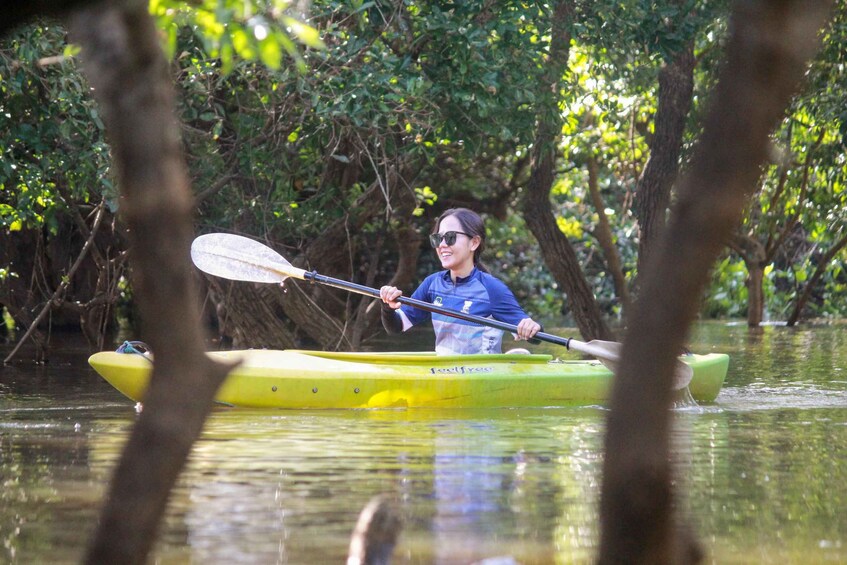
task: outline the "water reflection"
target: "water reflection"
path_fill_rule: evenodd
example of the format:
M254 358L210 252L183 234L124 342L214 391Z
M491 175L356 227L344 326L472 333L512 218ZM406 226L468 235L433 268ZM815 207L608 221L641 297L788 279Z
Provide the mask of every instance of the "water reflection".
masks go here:
M262 411L215 409L175 492L155 555L160 563L342 563L358 511L378 492L397 496L405 524L395 556L396 563L466 563L486 557L509 555L524 563L589 563L596 550L604 410L590 407L537 410ZM753 334L742 326L702 324L692 340L695 351L728 351L732 358L727 384L716 404L678 411L673 436L681 509L689 516L713 563L845 562L847 522L847 463L841 453L847 442L847 338L840 327L798 329L767 327ZM0 376L0 562L78 563L94 524L105 485L136 416L132 405L83 366L87 351L71 348L50 365L33 369L20 363Z
M678 428L675 449L686 496L683 505L694 519L698 531L710 533L705 540L710 548L712 562L809 563L843 561L847 500L844 489L833 487L847 478L847 473L839 448L847 438L844 411L839 409L817 409L811 410L782 409L776 410L735 413L727 411L694 418L689 415L680 416L686 422Z
M338 411L285 414L239 410L215 412L174 497L161 552L193 561L230 562L328 563L342 561L357 513L375 493L391 493L400 500L405 524L396 562L458 563L499 555L519 555L524 562L551 562L557 554L550 542L556 537L569 544L568 555L587 555L596 538L593 502L597 488L602 413L595 409L556 411L495 411L446 413L421 411ZM94 442L91 459L106 467L115 454L114 445ZM570 447L552 449L551 437ZM567 511L567 524L563 529L562 512Z

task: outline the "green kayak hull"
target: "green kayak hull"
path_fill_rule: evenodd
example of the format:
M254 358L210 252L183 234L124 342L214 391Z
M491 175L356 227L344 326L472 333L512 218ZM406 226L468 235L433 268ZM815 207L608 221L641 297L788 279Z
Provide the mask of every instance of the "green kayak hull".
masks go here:
M216 397L217 402L232 406L278 408L432 408L548 407L603 404L607 398L613 374L597 361L557 360L548 355L523 355L519 354L440 356L424 353L333 353L297 350L240 350L208 353L215 360L240 362L223 383ZM128 398L142 402L152 370L153 359L137 354L101 352L90 356L89 363L100 375ZM723 354L681 356L682 361L692 366L694 375L689 387L692 397L699 402L713 402L720 391L727 373L729 358Z

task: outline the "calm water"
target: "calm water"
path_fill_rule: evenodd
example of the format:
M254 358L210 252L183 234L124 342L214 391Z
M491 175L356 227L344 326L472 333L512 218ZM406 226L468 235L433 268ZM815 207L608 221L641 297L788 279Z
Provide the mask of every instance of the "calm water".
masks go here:
M522 563L589 563L598 543L597 515L605 412L600 407L557 409L465 411L255 411L216 408L174 494L154 557L157 563L343 563L350 534L359 511L375 493L394 493L406 522L395 555L394 563L467 563L487 557L510 555ZM716 404L677 412L673 446L685 508L713 563L847 563L847 328L839 325L797 328L768 327L752 333L744 325L706 324L699 326L692 347L696 352L723 351L732 357L727 384ZM56 344L48 367L33 367L21 362L0 369L0 563L74 563L82 556L113 466L136 416L134 406L87 368L85 347Z

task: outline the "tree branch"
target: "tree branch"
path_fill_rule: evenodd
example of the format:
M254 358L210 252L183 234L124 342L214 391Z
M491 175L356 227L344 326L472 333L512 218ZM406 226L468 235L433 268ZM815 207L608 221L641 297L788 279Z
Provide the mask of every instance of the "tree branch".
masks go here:
M847 235L843 235L824 255L820 260L814 274L810 277L805 286L802 293L797 297L793 310L787 321L787 325L790 327L796 324L813 290L820 280L834 257L843 249L847 246Z
M766 262L770 262L781 246L786 237L793 229L800 217L802 208L808 196L809 177L813 154L823 141L825 130L822 130L819 135L814 145L808 150L804 164L800 191L800 195L794 212L789 219L783 222L782 228L778 233L777 237L773 239L769 238L768 242L765 244ZM773 210L774 202L770 210L771 217L776 217Z
M18 342L16 346L4 360L4 364L10 362L20 348L33 333L49 311L57 304L69 285L72 278L92 247L94 239L101 223L105 207L105 201L100 202L93 226L84 245L77 258L62 281L56 289L51 297L30 325L26 332Z

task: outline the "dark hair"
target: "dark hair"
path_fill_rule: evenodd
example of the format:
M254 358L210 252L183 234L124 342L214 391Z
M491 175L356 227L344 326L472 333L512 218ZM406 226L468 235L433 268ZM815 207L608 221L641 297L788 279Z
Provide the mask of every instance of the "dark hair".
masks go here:
M486 236L486 231L483 219L475 212L466 208L451 208L443 212L436 221L433 228L432 233L437 233L441 223L444 219L451 216L455 217L461 226L463 231L471 236L478 236L481 242L474 252L474 265L484 272L489 272L482 262L480 258L485 248Z

